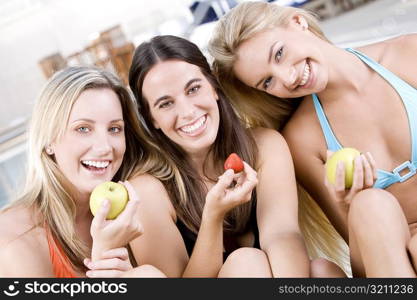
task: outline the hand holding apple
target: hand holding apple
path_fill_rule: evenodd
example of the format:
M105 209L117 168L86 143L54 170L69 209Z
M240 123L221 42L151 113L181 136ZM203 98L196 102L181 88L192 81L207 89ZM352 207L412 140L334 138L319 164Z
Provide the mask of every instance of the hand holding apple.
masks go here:
M358 156L360 156L360 152L353 148L342 148L342 149L334 153L327 161L325 165L326 169L327 178L330 183L335 184L336 180L336 174L337 166L340 161L344 163L345 175L345 188L352 188L354 169L354 159Z
M144 232L138 214L138 209L140 201L139 197L134 188L128 181L118 184L114 187L123 187L122 191L127 191L129 200L124 202L125 203L124 209L119 206L115 207L122 210L114 219L106 219L110 210L111 201L108 196L104 198L100 196L97 201L103 203L93 204L97 207L95 210L95 216L92 221L90 229L90 233L93 239L92 251L91 255L92 261L100 260L104 252L108 250L126 246L130 241L138 237Z
M326 169L327 178L330 183L335 184L336 180L336 174L337 166L339 162L343 162L345 171L345 187L348 188L352 187L354 170L354 159L358 156L360 156L360 152L353 148L342 148L333 154L327 161L325 165Z
M104 199L108 199L110 202L110 209L105 219L115 219L124 209L127 203L129 198L128 193L125 187L121 184L109 181L100 184L94 189L90 196L90 209L94 217L100 208L101 204Z

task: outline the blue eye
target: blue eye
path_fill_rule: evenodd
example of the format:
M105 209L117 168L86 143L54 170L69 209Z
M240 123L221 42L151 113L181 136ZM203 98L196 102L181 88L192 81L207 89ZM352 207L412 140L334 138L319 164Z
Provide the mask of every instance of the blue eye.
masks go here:
M87 127L83 126L79 127L76 129L76 130L81 133L87 133L91 130Z
M267 90L271 83L272 79L272 77L268 77L264 82L263 85L264 90Z
M283 47L280 47L276 53L275 58L276 61L279 61L281 58L283 54Z

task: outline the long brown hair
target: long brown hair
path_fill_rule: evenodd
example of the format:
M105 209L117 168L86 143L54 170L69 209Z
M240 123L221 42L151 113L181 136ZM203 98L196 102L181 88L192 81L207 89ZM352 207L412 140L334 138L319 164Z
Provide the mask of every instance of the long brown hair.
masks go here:
M223 171L223 162L231 152L235 152L245 161L252 166L256 166L257 158L257 148L254 140L248 131L244 128L229 102L219 86L204 55L195 44L182 38L173 36L156 36L149 41L141 44L135 51L129 75L129 84L138 102L140 114L147 129L148 135L154 146L158 148L160 155L147 163L148 168L140 171L151 174L160 179L168 192L179 219L192 231L198 233L207 190L202 178L191 165L184 150L168 138L164 133L153 126L149 105L142 92L143 84L145 77L151 68L160 62L168 60L179 60L199 67L201 71L215 90L219 98L218 105L220 117L219 129L215 141L211 147L203 165L203 174L207 177L206 171L208 164L212 165L219 176ZM238 206L228 213L224 222L224 231L231 233L240 233L246 230L252 207L255 200L255 192L251 202ZM214 178L209 178L212 182L216 182ZM213 159L209 161L209 157Z

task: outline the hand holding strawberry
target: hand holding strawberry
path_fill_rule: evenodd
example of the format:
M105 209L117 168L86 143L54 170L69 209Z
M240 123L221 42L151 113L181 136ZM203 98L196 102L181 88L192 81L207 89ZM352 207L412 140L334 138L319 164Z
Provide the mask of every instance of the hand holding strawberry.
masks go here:
M243 162L239 156L235 153L231 153L226 160L224 164L224 170L233 169L235 173L238 173L243 171L244 170L244 166Z

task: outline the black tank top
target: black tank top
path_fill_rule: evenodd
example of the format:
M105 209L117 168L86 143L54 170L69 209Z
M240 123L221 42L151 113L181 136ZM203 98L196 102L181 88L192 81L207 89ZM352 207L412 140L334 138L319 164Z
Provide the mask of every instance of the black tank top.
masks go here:
M188 228L181 220L177 219L176 225L181 234L185 244L188 255L191 256L197 237L197 235ZM223 233L223 243L225 251L223 253L223 261L225 261L228 255L240 247L236 240L236 236L231 234ZM260 249L259 235L256 217L256 201L253 201L249 222L248 230L251 230L254 234L255 240L254 238L254 243L253 247Z

